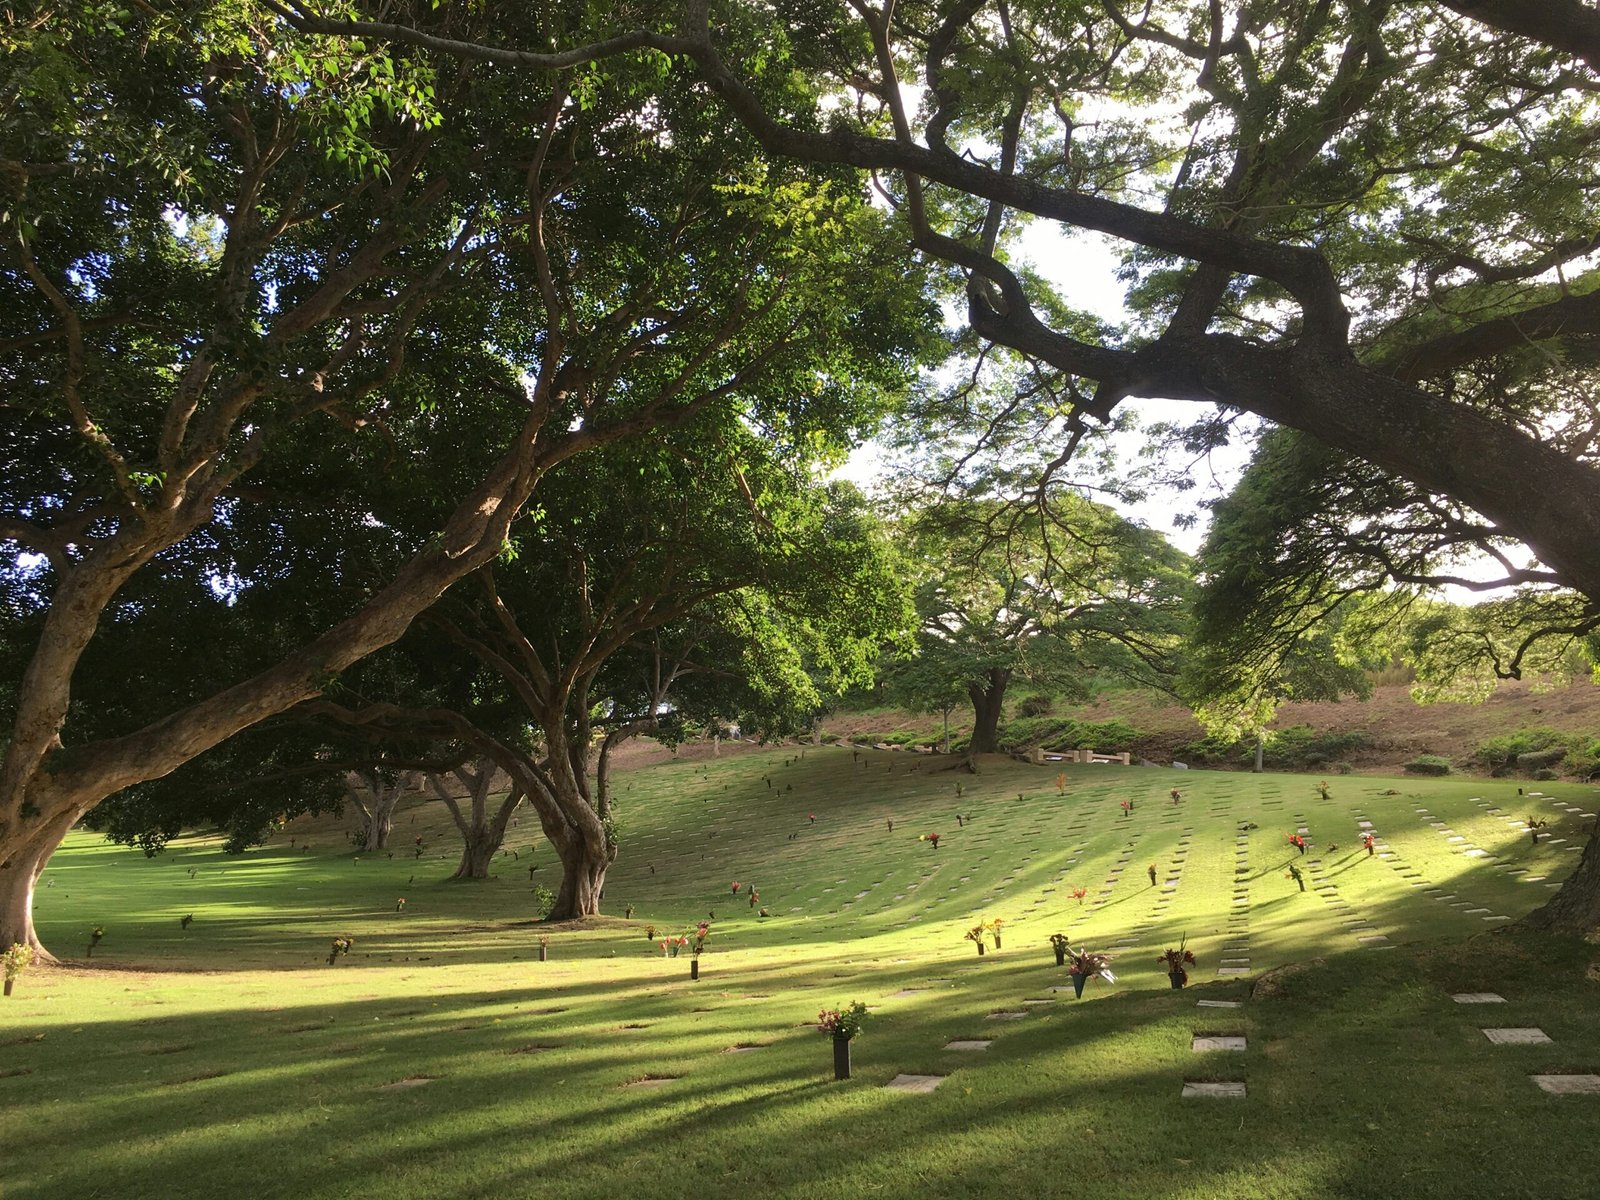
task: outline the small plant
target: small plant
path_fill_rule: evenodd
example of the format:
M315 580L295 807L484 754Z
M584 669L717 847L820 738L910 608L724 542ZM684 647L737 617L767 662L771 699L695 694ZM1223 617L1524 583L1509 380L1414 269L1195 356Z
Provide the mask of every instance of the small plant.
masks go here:
M933 849L937 850L941 835L936 832L923 835L920 839L928 842L932 845Z
M1330 786L1325 780L1318 783L1315 789L1320 799L1326 801L1332 799Z
M1538 845L1539 830L1547 825L1548 821L1544 819L1539 819L1531 814L1524 819L1525 821L1533 844Z
M194 915L191 913L180 918L180 928L186 931L194 919Z
M105 935L103 927L97 925L91 932L90 939L86 952L86 957L92 957L93 950L103 939Z
M34 952L31 946L14 942L0 957L0 964L3 964L4 978L4 995L10 996L15 982L33 962Z
M354 939L348 936L343 936L332 939L328 961L328 965L334 965L339 958L349 954L354 944Z
M555 904L556 896L550 888L542 884L536 884L531 890L535 919L541 920L548 916Z
M657 927L652 924L648 924L645 931L647 939L648 940L654 941L657 933Z
M820 1011L818 1017L818 1030L824 1033L843 1040L852 1040L861 1033L868 1014L867 1006L862 1001L856 1001L840 1009Z
M1299 868L1295 863L1290 863L1286 878L1292 878L1297 884L1301 893L1306 890L1303 874Z
M1186 935L1180 942L1179 948L1167 948L1158 959L1158 962L1164 963L1175 988L1184 986L1188 981L1188 973L1186 969L1187 965L1198 965L1194 954L1186 949Z

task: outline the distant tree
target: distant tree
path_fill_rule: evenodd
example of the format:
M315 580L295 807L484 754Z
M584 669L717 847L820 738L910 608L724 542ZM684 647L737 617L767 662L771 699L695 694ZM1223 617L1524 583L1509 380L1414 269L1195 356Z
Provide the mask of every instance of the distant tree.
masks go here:
M920 623L914 658L891 675L900 691L914 691L931 706L947 704L955 687L961 687L975 711L970 753L995 752L1003 701L1012 682L1020 678L1059 693L1083 693L1092 674L1107 674L1170 690L1188 579L1185 557L1155 533L1072 493L1063 493L1046 508L967 499L945 500L909 517L906 526L917 582L916 603Z

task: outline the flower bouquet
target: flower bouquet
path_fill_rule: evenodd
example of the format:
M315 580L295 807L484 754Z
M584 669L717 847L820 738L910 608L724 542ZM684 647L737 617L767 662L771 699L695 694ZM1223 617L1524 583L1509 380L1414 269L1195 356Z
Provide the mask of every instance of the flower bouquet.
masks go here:
M348 955L353 947L354 939L350 937L346 936L332 939L328 960L328 965L333 965L340 957Z
M835 1078L839 1080L850 1079L850 1042L861 1032L868 1014L867 1006L859 1000L841 1009L819 1011L818 1029L833 1038Z
M1167 948L1157 960L1165 964L1173 989L1183 988L1188 981L1187 965L1198 965L1193 953L1186 950L1186 936L1177 949Z
M14 983L32 963L34 955L31 946L14 942L0 957L0 965L3 965L4 979L3 987L5 997L12 994Z
M988 923L988 927L993 937L995 948L998 950L1002 948L1002 928L1005 921L1001 918L996 918Z
M1049 940L1055 954L1056 966L1064 966L1066 953L1070 947L1067 935L1058 933L1050 935Z
M986 953L986 939L988 932L988 926L984 923L979 923L964 933L965 939L975 943L979 957Z
M1081 999L1083 988L1090 977L1099 976L1110 982L1115 982L1115 977L1109 969L1110 956L1104 953L1092 952L1086 949L1075 951L1069 948L1068 955L1069 961L1068 965L1076 996Z
M692 936L680 940L689 947L691 960L691 980L699 980L699 960L710 934L708 921L702 921L697 926Z

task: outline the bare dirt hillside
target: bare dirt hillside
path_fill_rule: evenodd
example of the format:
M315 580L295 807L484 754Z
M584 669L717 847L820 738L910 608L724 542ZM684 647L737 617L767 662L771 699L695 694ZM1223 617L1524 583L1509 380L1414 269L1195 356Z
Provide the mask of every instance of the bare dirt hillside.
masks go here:
M1378 687L1368 701L1348 700L1335 703L1291 703L1283 706L1273 728L1308 725L1319 733L1363 732L1367 743L1342 756L1358 771L1394 772L1419 754L1438 754L1465 767L1479 741L1522 728L1550 727L1561 731L1600 737L1600 688L1587 680L1551 691L1537 691L1525 682L1510 681L1482 704L1416 704L1404 685ZM1119 718L1141 732L1137 744L1128 748L1157 762L1182 756L1182 748L1202 738L1203 731L1187 710L1150 693L1104 693L1094 703L1057 706L1054 715L1098 722ZM911 731L932 739L942 729L939 717L876 708L866 712L834 712L823 719L823 732L831 738L875 738ZM620 769L666 761L674 756L655 742L641 737L618 749L614 764ZM689 742L680 747L677 757L699 759L713 755L711 743ZM952 714L951 735L959 739L970 730L970 714ZM717 752L729 756L754 747L756 743L722 741Z

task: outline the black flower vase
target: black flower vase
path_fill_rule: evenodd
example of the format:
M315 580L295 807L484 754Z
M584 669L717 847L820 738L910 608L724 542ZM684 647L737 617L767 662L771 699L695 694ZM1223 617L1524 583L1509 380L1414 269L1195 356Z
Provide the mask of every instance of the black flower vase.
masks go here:
M691 959L691 970L690 974L691 980L699 980L699 963L698 959Z
M851 1039L847 1036L836 1033L833 1037L834 1071L836 1080L848 1080L851 1076Z
M1169 972L1169 978L1171 982L1171 986L1174 990L1183 988L1186 984L1187 980L1185 973L1180 971Z
M983 956L986 952L985 943L979 942L976 944L978 956Z
M543 962L547 962L548 946L541 945L538 949L538 961Z
M998 950L1002 948L1001 936L998 932L994 934L996 949Z
M1079 974L1073 973L1071 977L1075 993L1075 998L1081 998L1088 977L1084 974Z
M1064 948L1055 948L1055 958L1057 966L1065 966L1065 952Z

